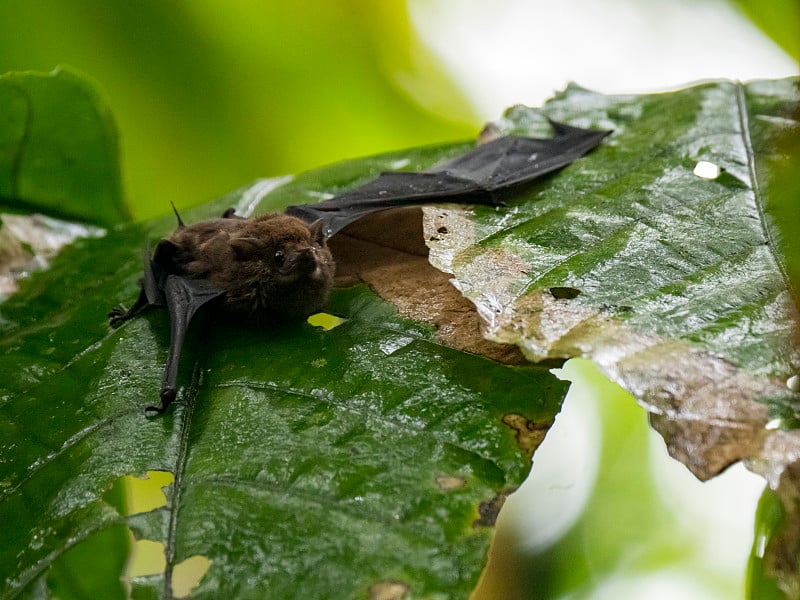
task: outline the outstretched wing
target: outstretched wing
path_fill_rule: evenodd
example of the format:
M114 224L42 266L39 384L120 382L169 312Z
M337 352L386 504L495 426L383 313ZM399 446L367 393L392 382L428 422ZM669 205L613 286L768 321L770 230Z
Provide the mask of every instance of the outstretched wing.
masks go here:
M496 205L516 189L569 164L598 145L611 132L604 130L586 130L551 121L555 131L555 137L543 139L515 136L506 136L482 145L463 155L440 164L422 172L385 172L360 187L315 204L289 206L285 213L312 223L321 219L326 237L330 237L348 225L371 213L394 207L438 203L483 204Z

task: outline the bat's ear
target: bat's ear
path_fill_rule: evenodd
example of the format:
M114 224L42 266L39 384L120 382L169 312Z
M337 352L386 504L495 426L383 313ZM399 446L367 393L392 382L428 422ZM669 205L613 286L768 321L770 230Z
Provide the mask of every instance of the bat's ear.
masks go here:
M177 229L181 229L185 228L185 225L180 216L174 204L171 201L171 205L174 213L176 217L177 221L178 224Z
M235 256L239 260L246 260L251 258L260 252L264 247L264 243L256 237L234 237L230 239L230 244Z
M174 262L175 257L178 252L178 247L171 239L161 239L158 243L153 254L152 259L153 264L157 265L167 272L173 272Z
M322 246L325 242L324 222L323 219L318 219L308 226L311 233L312 240Z

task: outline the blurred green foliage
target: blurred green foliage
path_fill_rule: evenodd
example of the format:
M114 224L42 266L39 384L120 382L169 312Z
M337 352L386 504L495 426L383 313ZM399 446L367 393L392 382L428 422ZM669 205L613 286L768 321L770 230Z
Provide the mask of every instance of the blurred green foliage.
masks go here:
M129 218L121 191L117 133L113 117L99 97L93 84L69 69L60 68L48 74L29 72L0 75L0 114L2 118L0 130L0 204L4 210L18 209L22 212L38 212L106 225L112 225Z
M183 3L113 0L4 0L0 5L0 73L18 70L50 71L59 64L69 64L101 82L121 133L122 157L131 211L138 220L166 213L172 200L179 207L202 203L260 177L296 172L341 159L388 150L474 136L477 123L461 96L411 34L404 3L361 0L298 1L294 3L203 0ZM448 115L446 119L431 112L431 106ZM411 98L424 96L427 109Z

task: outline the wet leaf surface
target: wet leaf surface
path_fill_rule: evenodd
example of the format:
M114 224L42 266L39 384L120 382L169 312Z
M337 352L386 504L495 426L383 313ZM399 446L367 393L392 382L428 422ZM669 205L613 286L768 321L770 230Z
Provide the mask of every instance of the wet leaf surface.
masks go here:
M614 129L612 136L604 145L505 208L495 211L477 207L474 211L427 209L426 232L434 265L454 275L459 289L476 304L489 339L519 345L530 359L588 356L651 411L653 424L665 436L671 452L699 477L709 478L740 458L759 460L756 469L775 477L796 450L799 436L792 432L769 432L764 428L771 418L790 428L796 425L800 396L786 387L786 380L800 369L800 353L793 337L797 324L797 305L769 210L770 176L766 162L774 157L776 138L798 127L791 114L799 99L796 79L739 84L723 82L705 84L670 93L645 96L604 96L573 86L544 106L541 113L576 126ZM502 131L525 131L539 111L517 107L495 125ZM719 176L712 180L694 171L700 162L719 166Z
M3 353L0 359L0 520L7 523L0 545L1 598L64 588L61 575L110 528L124 523L137 538L164 542L168 565L164 574L137 576L132 582L134 597L168 597L174 572L187 562L209 560L208 570L191 592L194 598L259 597L268 589L275 597L363 597L388 590L409 590L409 597L468 597L484 565L492 528L481 507L516 488L527 474L532 448L507 421L508 414L544 431L559 408L567 387L541 366L508 366L442 345L433 326L411 322L362 285L339 290L333 295L328 312L342 319L329 329L306 324L263 331L210 319L193 327L179 381L181 388L175 407L161 418L147 419L143 409L157 396L168 343L167 312L154 310L114 331L107 329L108 307L135 296L142 240L166 234L174 225L170 217L147 225L118 228L101 239L83 239L61 252L48 271L34 274L0 308ZM164 507L132 515L110 503L108 493L120 477L155 470L175 473ZM265 181L183 215L188 222L219 214L229 205L251 206L284 181ZM115 548L101 547L110 564L123 564L128 548L122 543ZM346 163L341 170L349 175L356 163Z

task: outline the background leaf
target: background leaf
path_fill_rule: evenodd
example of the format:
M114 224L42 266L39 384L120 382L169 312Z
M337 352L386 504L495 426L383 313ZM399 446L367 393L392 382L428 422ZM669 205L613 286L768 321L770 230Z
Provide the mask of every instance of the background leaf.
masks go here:
M741 8L748 17L765 33L769 36L782 48L797 61L800 62L800 4L792 0L731 0L731 2Z
M4 116L0 130L0 209L22 211L41 211L50 215L104 225L115 224L129 217L122 193L116 129L107 107L92 84L71 71L60 68L49 74L26 72L0 75L0 113Z
M0 3L0 72L24 69L48 71L58 64L69 64L101 82L120 129L130 210L138 220L168 213L170 200L181 208L205 202L257 178L297 172L344 158L474 136L479 122L448 77L410 28L404 2L378 3L362 0L333 0L323 3L255 3L244 0L173 5L154 0L143 0L135 4L122 0L50 0L45 3L9 0ZM438 109L447 118L437 117L431 109Z

